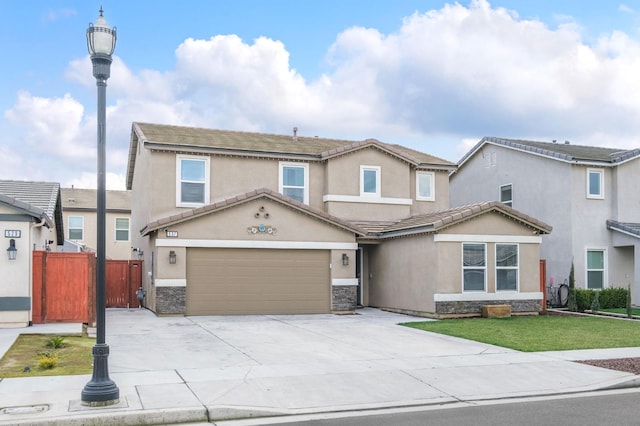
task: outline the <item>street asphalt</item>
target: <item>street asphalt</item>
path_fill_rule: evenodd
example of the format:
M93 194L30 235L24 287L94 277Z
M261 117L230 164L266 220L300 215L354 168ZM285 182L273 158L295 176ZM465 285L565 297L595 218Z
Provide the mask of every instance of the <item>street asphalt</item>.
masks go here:
M110 348L109 374L120 390L120 403L107 407L97 408L81 405L81 392L91 375L12 378L0 380L0 424L57 425L168 424L303 414L326 413L394 407L409 407L521 397L551 395L640 386L640 376L573 362L577 360L640 357L640 348L527 353L399 326L400 322L421 321L425 319L365 308L352 315L292 315L159 317L144 309L107 309L106 340ZM20 333L64 334L81 332L83 325L59 323L0 330L0 357L4 354Z

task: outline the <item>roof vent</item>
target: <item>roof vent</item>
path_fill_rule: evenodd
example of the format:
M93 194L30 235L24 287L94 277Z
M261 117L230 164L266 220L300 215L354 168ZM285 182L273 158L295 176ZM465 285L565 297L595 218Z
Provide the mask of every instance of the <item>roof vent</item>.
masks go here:
M564 144L565 143L567 145L571 144L570 143L570 141L569 140L565 140Z
M554 143L557 143L557 141L558 140L554 139L553 138L552 143L556 144Z
M298 135L297 137L298 127L293 127L293 141L298 141Z

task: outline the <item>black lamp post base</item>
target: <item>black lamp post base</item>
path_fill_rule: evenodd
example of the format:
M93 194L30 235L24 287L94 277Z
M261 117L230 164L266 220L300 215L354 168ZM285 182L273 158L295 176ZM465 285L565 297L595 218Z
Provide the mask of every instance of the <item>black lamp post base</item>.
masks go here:
M103 343L97 343L93 348L94 365L93 366L93 375L91 381L87 383L82 391L81 398L81 403L87 406L96 407L109 406L119 403L119 389L115 383L109 378L108 369L108 364L109 346Z

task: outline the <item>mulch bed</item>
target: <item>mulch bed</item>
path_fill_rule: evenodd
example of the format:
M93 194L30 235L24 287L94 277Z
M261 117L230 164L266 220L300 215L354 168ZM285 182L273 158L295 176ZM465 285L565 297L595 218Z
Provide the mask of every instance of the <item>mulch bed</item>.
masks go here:
M615 359L593 360L577 361L584 364L585 364L603 368L626 372L638 375L640 375L640 358L623 358L621 359Z

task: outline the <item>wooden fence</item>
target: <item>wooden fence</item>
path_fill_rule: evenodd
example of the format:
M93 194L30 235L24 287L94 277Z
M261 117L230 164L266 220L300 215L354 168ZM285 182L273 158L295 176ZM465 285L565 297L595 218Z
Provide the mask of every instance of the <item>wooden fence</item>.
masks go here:
M51 322L79 322L91 324L95 322L95 312L96 264L95 253L89 252L74 253L58 252L33 251L32 294L32 321L36 324ZM141 287L142 271L142 261L128 261L106 260L106 307L139 307L135 292Z

